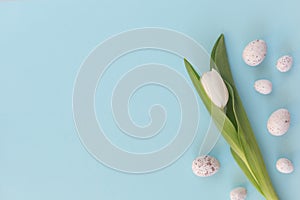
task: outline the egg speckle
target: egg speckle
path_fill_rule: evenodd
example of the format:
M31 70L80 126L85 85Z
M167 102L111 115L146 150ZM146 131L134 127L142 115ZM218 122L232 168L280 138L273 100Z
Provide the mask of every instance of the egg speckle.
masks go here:
M254 87L256 91L262 94L270 94L272 91L272 84L269 80L263 79L259 80L258 80L254 83Z
M244 48L243 54L242 56L245 63L250 66L256 66L260 64L264 59L266 57L267 51L267 46L265 41L261 40L255 40L251 42Z
M246 189L242 187L240 187L233 189L230 193L230 199L233 200L245 200L247 195L247 191Z
M288 131L290 124L290 114L288 110L286 109L281 108L272 113L268 120L267 127L269 133L275 136L280 136L284 134Z
M279 71L282 72L286 72L290 70L293 64L293 58L290 56L286 55L281 57L280 57L277 62L276 66Z
M294 171L294 167L292 163L289 159L285 158L280 158L276 163L276 167L279 172L286 174L292 173Z
M195 175L202 177L206 177L211 176L218 172L220 165L219 161L215 158L210 156L199 156L193 161L192 166L192 170Z

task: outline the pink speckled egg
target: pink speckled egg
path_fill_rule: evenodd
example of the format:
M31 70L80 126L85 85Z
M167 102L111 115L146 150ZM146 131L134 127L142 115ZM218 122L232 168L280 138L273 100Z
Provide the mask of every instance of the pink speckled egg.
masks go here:
M286 55L281 57L280 57L277 62L276 66L279 71L282 72L286 72L290 70L293 64L293 58L290 56Z
M285 134L288 130L290 126L290 114L288 110L283 108L277 110L271 114L268 120L267 127L269 133L275 136L280 136Z
M279 172L286 174L292 173L294 171L294 167L292 163L289 159L285 158L280 158L276 163L276 167Z
M246 189L242 187L240 187L233 189L230 193L230 199L233 200L245 200L247 195L247 191Z
M245 63L250 66L256 66L260 64L265 58L267 53L267 46L265 41L261 40L255 40L253 41L252 41L244 48L242 57Z
M192 170L195 175L202 177L206 177L211 176L218 172L220 165L219 161L215 158L207 155L208 156L200 156L195 159L192 164Z
M272 85L271 81L264 79L259 80L255 81L254 86L255 90L260 93L263 94L270 94L272 91Z

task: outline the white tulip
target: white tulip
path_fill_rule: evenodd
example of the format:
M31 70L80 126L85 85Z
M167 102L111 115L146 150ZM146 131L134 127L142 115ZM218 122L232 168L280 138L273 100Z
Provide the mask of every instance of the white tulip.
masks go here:
M208 96L215 105L220 108L223 109L226 105L228 101L229 95L227 88L222 78L218 72L216 70L212 69L212 71L207 72L202 75L201 80L201 84L203 85L204 89Z

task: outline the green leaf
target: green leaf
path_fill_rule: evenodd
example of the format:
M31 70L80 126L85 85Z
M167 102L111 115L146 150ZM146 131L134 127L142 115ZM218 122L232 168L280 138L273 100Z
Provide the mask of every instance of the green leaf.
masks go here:
M210 64L210 70L214 69L218 70L215 68L217 67L214 60L217 47L218 47L218 44L221 38L225 36L222 34L221 34L215 43L215 44L212 50Z
M260 180L255 173L258 170L253 169L253 167L251 163L251 155L253 154L248 154L247 151L247 146L245 146L249 138L250 137L247 138L244 137L244 132L242 132L242 127L236 111L235 109L235 105L237 104L234 99L235 99L235 94L234 96L233 88L227 83L226 83L228 90L232 99L232 102L233 112L235 116L238 128L238 138L240 142L240 144L242 148L245 153L245 160L241 163L236 155L233 154L233 156L242 169L250 180L253 184L254 184L255 188L256 186L261 193L262 191L259 181ZM254 137L254 136L251 132L249 135ZM251 175L251 177L248 176ZM245 168L246 166L246 170Z
M235 160L244 173L250 181L258 191L262 194L263 194L263 193L258 183L257 184L257 180L254 179L252 173L250 172L248 167L247 166L239 156L230 148L231 152L232 155Z
M227 52L225 44L224 36L225 35L221 34L216 43L213 49L214 53L213 51L212 57L211 57L215 64L214 66L213 64L214 69L218 71L224 80L225 81L229 83L230 85L234 86L234 82L230 68L228 59Z

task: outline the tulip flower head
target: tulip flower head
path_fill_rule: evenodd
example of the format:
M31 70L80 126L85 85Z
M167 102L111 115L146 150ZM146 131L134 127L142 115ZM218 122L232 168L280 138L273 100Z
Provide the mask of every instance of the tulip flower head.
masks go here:
M208 96L214 104L218 107L222 109L226 106L227 102L228 102L229 96L228 90L222 78L218 72L214 69L212 69L212 71L207 72L202 75L201 80L200 80L203 87Z

